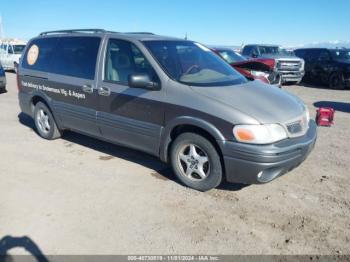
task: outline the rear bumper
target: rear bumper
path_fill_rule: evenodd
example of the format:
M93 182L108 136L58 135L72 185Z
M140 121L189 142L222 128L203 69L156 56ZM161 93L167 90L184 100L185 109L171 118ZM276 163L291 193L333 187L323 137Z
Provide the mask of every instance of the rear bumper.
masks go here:
M302 137L284 140L270 145L252 145L234 142L224 142L220 145L222 149L224 159L226 178L228 182L248 184L256 184L267 183L291 170L296 167L304 161L312 150L315 144L317 137L317 128L315 122L311 120L309 129L306 135Z
M32 111L31 102L32 96L23 92L19 92L18 95L19 105L22 112L30 116L32 116Z

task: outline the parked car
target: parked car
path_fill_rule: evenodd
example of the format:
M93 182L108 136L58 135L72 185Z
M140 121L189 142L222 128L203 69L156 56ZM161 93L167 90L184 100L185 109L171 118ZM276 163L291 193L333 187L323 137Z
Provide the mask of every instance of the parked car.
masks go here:
M280 87L281 79L279 73L274 70L274 66L273 64L274 60L270 59L270 63L267 61L257 61L253 59L248 60L248 59L228 48L212 48L213 53L214 52L227 62L234 68L248 79L253 80L257 79L262 81L268 84L276 85Z
M117 144L143 151L158 157L163 161L171 164L176 175L182 183L192 188L203 191L216 187L224 180L249 184L269 182L302 163L314 146L317 134L315 122L309 118L307 107L300 99L278 88L267 88L259 81L249 81L209 49L196 42L150 34L115 33L94 29L45 32L29 42L18 70L19 105L22 111L33 118L39 135L46 139L58 139L64 130L71 130Z
M2 93L6 91L6 77L5 72L0 62L0 93Z
M295 54L305 60L305 73L304 80L328 85L331 89L343 89L350 86L350 49L337 49L315 48L304 48L295 50Z
M291 82L298 84L300 83L304 75L304 60L296 56L292 53L286 51L278 46L272 45L245 45L242 51L242 55L249 58L256 58L258 62L260 58L261 59L274 59L274 64L275 68L280 74L282 79L282 83Z
M15 71L16 67L19 63L20 58L25 47L25 44L13 43L2 43L0 46L0 61L2 64L4 69L7 70L11 70Z

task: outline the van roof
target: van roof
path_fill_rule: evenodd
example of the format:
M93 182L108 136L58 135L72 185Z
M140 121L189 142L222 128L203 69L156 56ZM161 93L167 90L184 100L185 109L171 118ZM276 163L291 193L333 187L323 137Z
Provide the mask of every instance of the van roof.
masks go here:
M121 36L128 38L142 41L153 40L184 40L184 39L172 37L164 36L157 35L149 32L117 32L109 31L102 29L70 29L66 30L62 30L48 31L40 33L39 36L40 37L56 35L78 36L82 35L86 36L87 34L92 35L112 35Z

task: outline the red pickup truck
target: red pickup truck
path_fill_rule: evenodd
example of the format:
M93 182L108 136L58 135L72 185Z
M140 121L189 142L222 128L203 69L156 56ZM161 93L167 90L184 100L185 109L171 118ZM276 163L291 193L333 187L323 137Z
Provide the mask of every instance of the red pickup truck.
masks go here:
M247 79L254 80L258 79L266 83L274 85L281 86L281 79L279 73L275 71L275 59L265 59L261 58L248 60L248 59L235 52L229 48L212 48L213 53L214 52L227 62L239 72L247 78Z

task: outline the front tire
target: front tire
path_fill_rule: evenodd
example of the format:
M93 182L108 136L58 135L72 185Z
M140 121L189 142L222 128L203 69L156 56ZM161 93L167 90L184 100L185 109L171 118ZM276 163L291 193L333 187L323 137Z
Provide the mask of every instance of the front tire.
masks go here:
M176 138L171 148L170 154L171 164L175 174L182 183L191 188L201 191L207 191L216 187L222 182L223 176L222 166L219 154L211 142L202 136L192 133L183 133Z
M61 137L61 133L57 126L57 125L53 116L51 112L47 106L43 103L42 102L38 102L35 106L34 113L34 120L37 132L43 138L49 140L53 140Z
M344 82L341 74L337 73L334 73L330 76L329 81L329 88L336 90L343 90L344 88Z

